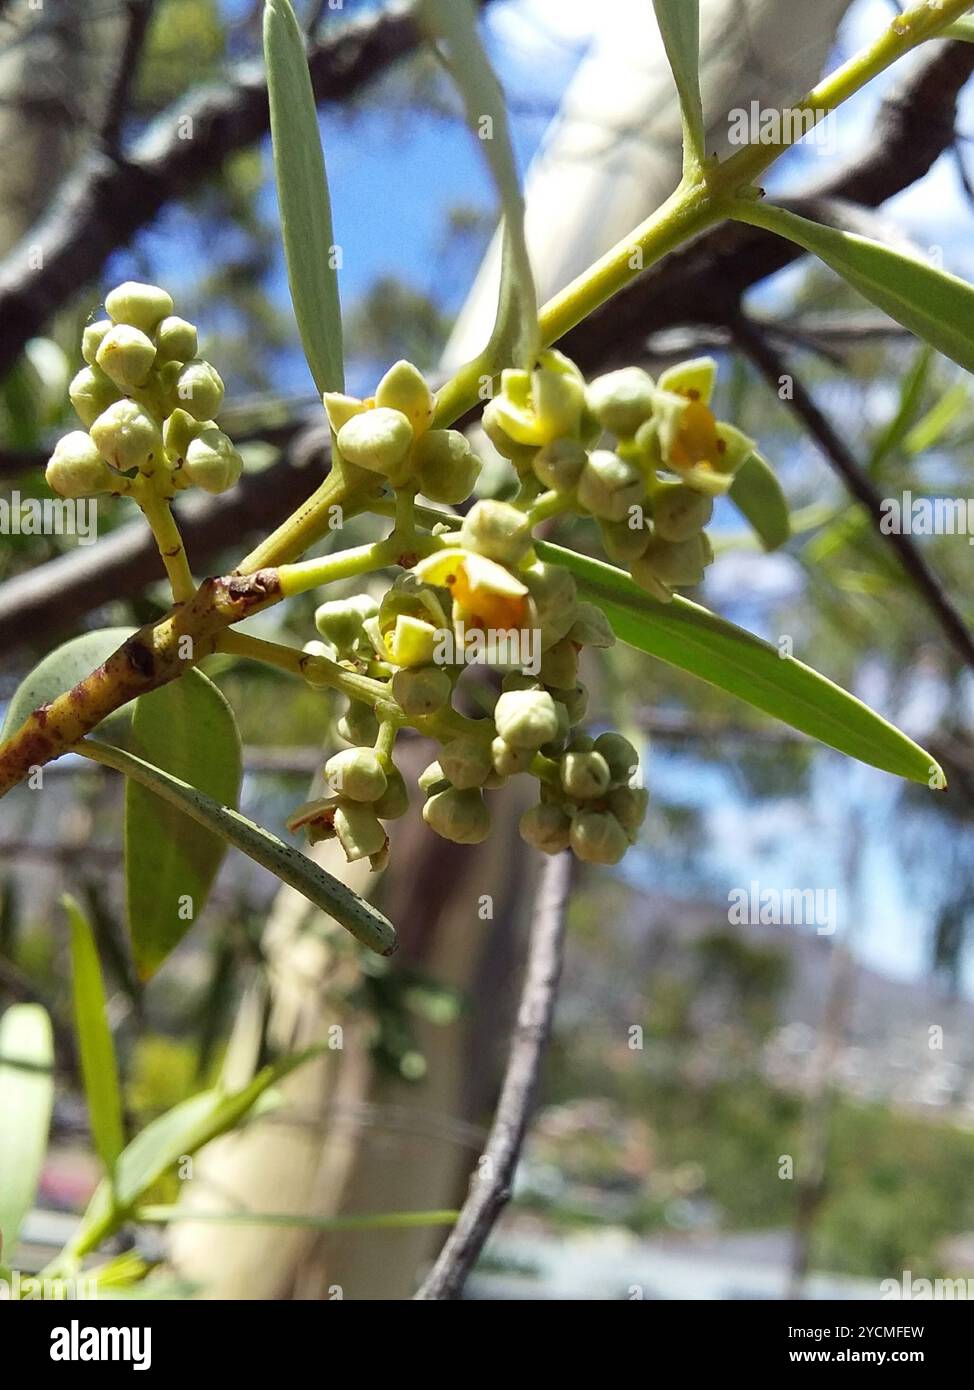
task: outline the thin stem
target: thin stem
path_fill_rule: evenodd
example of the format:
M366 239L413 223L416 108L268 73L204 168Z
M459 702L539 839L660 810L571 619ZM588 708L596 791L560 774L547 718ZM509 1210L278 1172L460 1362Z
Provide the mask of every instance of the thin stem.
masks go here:
M326 657L229 629L219 637L216 648L219 652L257 661L284 671L315 685L326 686L342 692L350 698L363 701L371 705L389 700L388 688L384 683L351 671Z
M286 598L344 579L368 573L397 563L402 549L394 535L381 541L350 548L340 552L280 566L279 573L282 596Z
M528 517L532 528L541 522L571 509L574 504L574 499L571 493L560 492L552 490L544 493L534 501L528 509Z
M161 496L149 482L146 487L137 489L135 493L139 505L151 529L167 572L175 604L186 603L196 593L196 586L191 573L179 528L172 513L169 501Z
M382 486L378 475L342 462L335 462L324 481L280 526L241 561L236 572L245 575L294 561L331 530L338 529L349 514L367 497L368 493Z

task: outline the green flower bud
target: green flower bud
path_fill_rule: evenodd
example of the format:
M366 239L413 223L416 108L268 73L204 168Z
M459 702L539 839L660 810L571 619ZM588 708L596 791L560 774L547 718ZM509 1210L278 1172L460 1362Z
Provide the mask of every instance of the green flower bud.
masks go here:
M390 408L404 414L417 437L427 429L433 414L434 402L432 393L424 378L417 368L407 361L401 359L385 373L375 392L375 403L378 408Z
M350 743L363 746L373 746L378 735L378 721L371 706L362 701L350 700L348 708L337 724L337 730L341 737Z
M642 516L642 507L636 513L625 520L613 522L603 520L598 523L606 553L615 564L627 565L645 550L648 537L648 531Z
M616 638L609 622L602 610L596 605L587 601L580 601L577 605L575 618L567 638L576 645L605 649L611 648L615 644Z
M578 668L578 656L577 649L571 640L567 637L555 643L542 656L539 674L545 685L567 690L573 690L577 684Z
M605 760L608 766L613 784L627 784L638 766L639 760L638 752L631 742L616 731L607 731L597 737L593 747Z
M706 534L701 532L687 540L679 542L667 541L655 535L651 537L643 554L633 563L632 574L637 583L642 583L641 575L650 574L658 581L667 586L687 586L697 584L703 579L705 569L713 560L713 552Z
M439 641L439 629L431 623L401 612L396 618L394 627L383 635L390 662L402 667L417 668L429 666Z
M228 436L214 426L202 430L198 437L191 441L186 451L184 462L185 473L192 485L197 486L212 494L222 493L237 482L242 470L243 462Z
M559 692L556 688L548 692L553 695L558 723L558 731L553 739L541 746L540 752L547 757L556 758L563 752L571 731L571 727L566 706L558 698Z
M150 465L163 458L164 450L162 435L158 425L134 400L122 399L107 408L90 426L90 435L105 461L114 468L122 472L135 468L144 470Z
M639 367L628 367L602 375L591 382L587 390L587 401L603 428L621 438L632 438L639 427L653 415L655 388L651 377Z
M467 844L477 844L487 838L490 828L490 814L480 789L459 790L451 787L432 796L425 802L422 813L424 821L440 836L456 843Z
M307 662L302 665L302 678L312 689L323 690L332 688L332 683L329 677L318 669L313 662ZM314 658L323 658L331 663L336 660L338 653L331 644L312 640L304 644L302 650L304 655Z
M604 865L615 865L622 859L629 845L629 840L620 824L611 813L592 810L583 810L573 818L570 834L570 846L578 858L586 862Z
M183 366L177 360L156 365L147 382L140 392L140 397L158 418L166 418L177 411L182 409L178 392L179 377ZM197 423L201 425L214 425L215 421L201 416Z
M500 736L494 738L491 744L491 759L495 773L502 777L508 777L528 770L536 750L513 747Z
M571 818L563 808L551 803L541 803L526 810L520 818L519 833L528 844L545 854L556 854L568 848L570 843Z
M405 668L395 672L391 683L392 695L404 713L412 719L436 712L448 703L452 692L452 684L448 674L443 668L431 667Z
M517 471L522 474L531 467L538 448L538 444L526 444L520 443L507 433L502 422L503 408L499 397L494 397L486 406L481 418L481 425L488 439L499 454L511 461Z
M482 786L492 769L491 748L484 740L470 736L459 736L443 745L440 753L439 762L445 776L457 788L462 790Z
M413 431L408 419L400 411L387 408L376 408L354 416L343 425L338 434L338 447L343 457L351 463L388 477L397 476L409 453L413 440Z
M567 751L576 752L591 752L594 748L594 738L590 735L580 730L575 730L567 746Z
M534 455L532 466L537 478L545 487L561 492L568 492L576 487L589 454L580 442L569 438L561 438L548 443Z
M431 501L453 506L471 495L481 471L481 461L475 454L465 436L457 430L429 430L418 440L413 453L413 462L420 491Z
M208 421L216 416L222 403L224 394L224 384L218 372L209 362L196 358L184 363L175 378L175 396L181 406L197 420Z
M538 677L525 674L521 672L512 671L505 674L501 682L502 691L515 690L536 690L542 688L542 683Z
M363 400L342 393L332 392L325 392L322 398L331 429L337 434L345 423L354 416L364 413L369 408Z
M418 779L418 784L421 790L428 793L445 789L449 781L445 776L440 761L434 761L421 773Z
M630 839L634 838L645 818L648 807L649 795L645 789L626 786L621 786L612 790L607 798L608 808L626 832Z
M505 565L517 565L525 556L531 545L531 525L525 513L513 505L490 498L475 503L463 520L460 530L460 545Z
M90 366L95 365L98 348L106 335L113 327L111 319L103 319L90 324L85 327L82 338L82 355L85 361Z
M602 796L608 791L612 780L608 764L599 751L568 751L561 760L560 770L562 789L575 800L588 800Z
M567 711L570 723L573 726L579 723L585 716L588 704L588 691L584 685L578 684L573 691L559 690L558 695L558 702L564 705Z
M150 335L162 320L173 312L173 302L171 296L161 288L136 282L125 282L111 291L105 299L106 310L115 323L133 326Z
M156 330L155 339L157 350L157 359L159 363L174 361L184 363L196 358L198 350L198 336L196 326L177 316L171 315L163 319Z
M387 778L375 749L360 747L355 747L337 752L326 762L324 772L330 790L344 798L359 802L373 802L383 794L387 787Z
M508 438L521 445L541 446L561 437L577 435L585 402L584 383L576 368L560 353L550 350L540 354L538 367L532 372L509 368L501 374L501 391L494 401L492 418Z
M660 391L679 394L692 401L699 401L708 406L712 396L717 373L717 363L713 357L701 357L676 364L666 369L659 378L658 387Z
M341 801L334 810L334 829L349 862L381 854L387 844L387 834L371 807L359 803Z
M120 392L113 382L96 366L81 369L72 380L69 387L69 398L79 417L86 427L90 427L101 413L120 398Z
M96 353L96 362L103 372L122 390L127 392L144 385L148 379L156 357L156 350L150 338L139 329L128 325L120 324L113 327L104 335Z
M363 614L354 599L340 599L324 602L315 611L315 624L320 635L333 644L342 655L347 655L363 637Z
M117 485L117 480L86 431L72 431L58 441L46 469L46 481L53 491L63 497L77 498L112 491Z
M405 780L399 770L389 757L381 761L387 780L387 786L385 792L373 802L372 807L374 814L383 820L397 819L407 812L409 805L409 795Z
M175 409L167 418L163 427L163 438L166 450L174 462L183 461L190 444L201 432L204 426L186 411L181 409Z
M545 691L508 691L500 694L494 709L494 720L498 735L515 748L536 750L557 736L558 728L558 719L553 698Z
M640 503L645 496L646 486L644 477L635 466L609 450L596 450L591 453L579 479L577 494L579 504L595 516L608 521L620 522L628 519L629 508Z
M677 543L689 540L700 532L710 521L713 511L713 498L681 483L663 483L653 497L653 518L655 531L663 540Z
M522 569L518 576L526 586L535 604L541 626L549 633L562 623L562 630L549 639L555 641L566 633L574 620L576 604L576 586L572 575L561 566L538 560L529 567Z

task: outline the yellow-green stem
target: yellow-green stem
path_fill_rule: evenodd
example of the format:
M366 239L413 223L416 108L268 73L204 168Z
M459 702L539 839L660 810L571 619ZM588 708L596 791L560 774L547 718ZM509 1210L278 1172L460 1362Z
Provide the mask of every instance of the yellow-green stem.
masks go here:
M167 572L175 604L186 603L192 597L196 590L180 532L171 510L170 502L161 496L151 487L139 490L136 494L137 501L151 529Z

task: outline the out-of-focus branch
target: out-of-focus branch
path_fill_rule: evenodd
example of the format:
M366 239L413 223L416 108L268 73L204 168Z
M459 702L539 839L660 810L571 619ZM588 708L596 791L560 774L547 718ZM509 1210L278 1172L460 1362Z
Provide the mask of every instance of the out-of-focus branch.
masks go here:
M536 1096L543 1055L550 1033L563 957L566 900L571 876L571 858L566 851L545 861L531 928L527 967L512 1044L499 1102L485 1150L472 1179L471 1189L453 1229L430 1272L415 1296L418 1301L449 1300L458 1296L512 1190L513 1181Z
M102 123L101 138L105 149L113 155L119 153L122 131L132 91L151 20L154 0L127 0L127 15L125 39L118 61L115 78L107 102Z

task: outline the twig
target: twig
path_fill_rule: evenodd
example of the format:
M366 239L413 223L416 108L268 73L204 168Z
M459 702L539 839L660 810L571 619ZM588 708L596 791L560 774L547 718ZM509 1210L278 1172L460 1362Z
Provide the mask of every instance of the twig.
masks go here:
M153 0L127 0L127 15L125 39L112 88L107 101L102 124L101 137L105 150L114 156L120 152L122 130L152 14Z
M862 469L854 456L793 370L753 322L739 315L732 325L737 341L777 394L782 376L787 376L793 385L789 403L796 415L805 425L853 496L866 510L878 534L896 553L905 572L913 581L950 644L968 667L974 670L974 638L934 571L907 535L896 532L885 532L880 528L884 513L882 496Z
M565 928L565 909L570 877L570 857L567 852L548 859L543 870L532 921L528 961L513 1039L499 1102L483 1156L474 1175L471 1188L455 1226L414 1299L430 1301L456 1299L509 1197L536 1094L543 1055L550 1033L562 963Z

